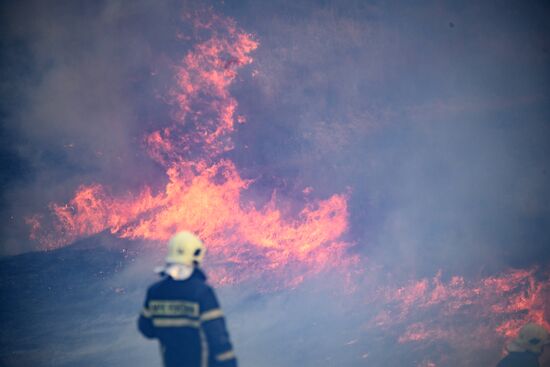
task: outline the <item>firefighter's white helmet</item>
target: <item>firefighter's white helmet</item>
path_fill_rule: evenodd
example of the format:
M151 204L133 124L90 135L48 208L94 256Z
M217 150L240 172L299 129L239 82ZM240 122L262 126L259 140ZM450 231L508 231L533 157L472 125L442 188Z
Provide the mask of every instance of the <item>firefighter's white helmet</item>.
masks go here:
M550 337L548 331L542 326L534 323L530 323L523 326L520 330L517 338L508 345L506 349L511 352L521 352L530 351L537 354L541 353L544 345L550 344Z
M180 264L189 266L200 265L204 257L205 251L204 245L198 237L191 233L186 231L182 231L173 236L168 243L168 255L165 260L169 264Z

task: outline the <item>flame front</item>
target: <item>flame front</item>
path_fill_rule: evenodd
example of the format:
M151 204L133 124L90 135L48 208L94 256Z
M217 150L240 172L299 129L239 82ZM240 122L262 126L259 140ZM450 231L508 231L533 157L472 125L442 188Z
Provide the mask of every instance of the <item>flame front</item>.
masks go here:
M231 135L235 130L235 123L244 123L244 117L236 115L238 103L228 90L237 75L238 70L252 62L250 54L259 46L251 35L240 30L232 20L209 14L196 14L187 18L194 23L195 30L207 31L208 37L194 46L175 69L176 87L169 92L169 102L173 107L174 121L146 135L145 144L149 156L165 168L167 181L164 189L156 193L149 187L123 197L110 195L108 187L98 184L80 187L67 205L51 204L54 220L52 227L43 226L43 217L37 216L27 219L32 228L31 237L49 249L66 245L77 239L107 230L119 237L150 240L154 243L164 242L178 230L190 230L196 233L207 243L212 261L230 265L215 268L214 277L218 283L230 283L267 273L277 274L277 270L287 266L285 284L298 285L306 274L319 272L328 265L336 266L355 261L353 257L343 256L348 244L338 240L348 227L347 198L346 194L336 194L325 200L308 203L296 216L284 215L278 210L274 194L268 204L258 209L253 202L246 202L241 195L252 182L241 177L234 163L230 160L221 158L221 154L234 148ZM238 269L230 264L241 264Z

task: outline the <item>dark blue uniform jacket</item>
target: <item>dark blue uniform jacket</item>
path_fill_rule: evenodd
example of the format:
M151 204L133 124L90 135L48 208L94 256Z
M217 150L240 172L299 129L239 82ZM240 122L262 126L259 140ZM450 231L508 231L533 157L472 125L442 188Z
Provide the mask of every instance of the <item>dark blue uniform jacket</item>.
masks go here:
M164 365L168 367L238 367L232 348L223 315L213 290L206 282L206 277L201 270L195 269L191 277L183 281L175 280L168 276L151 286L148 290L143 310L138 321L138 328L146 338L159 338Z
M497 367L539 367L538 355L528 351L526 352L510 352L504 359L500 361Z

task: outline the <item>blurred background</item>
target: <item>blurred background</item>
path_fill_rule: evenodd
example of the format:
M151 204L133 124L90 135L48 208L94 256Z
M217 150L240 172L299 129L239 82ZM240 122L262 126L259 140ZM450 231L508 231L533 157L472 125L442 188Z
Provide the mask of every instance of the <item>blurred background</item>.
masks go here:
M227 315L230 329L241 366L483 366L496 364L506 341L528 320L549 326L550 164L550 5L543 1L416 1L220 1L201 3L186 1L24 1L2 1L0 111L1 256L0 366L161 365L156 344L139 336L134 325L147 286L157 279L151 269L163 262L166 237L179 229L191 229L203 237L209 249L205 265Z

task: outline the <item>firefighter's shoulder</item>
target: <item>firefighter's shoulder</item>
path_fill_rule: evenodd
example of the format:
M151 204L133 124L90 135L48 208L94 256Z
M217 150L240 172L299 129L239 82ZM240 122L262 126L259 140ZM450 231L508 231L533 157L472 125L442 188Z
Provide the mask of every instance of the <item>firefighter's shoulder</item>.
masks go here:
M147 295L148 297L158 295L159 292L162 292L162 289L165 288L168 278L164 277L152 284L151 284L147 290Z
M197 268L194 272L192 276L189 280L190 286L196 290L195 294L200 298L202 294L204 294L212 290L211 286L208 284L206 275L201 270Z

